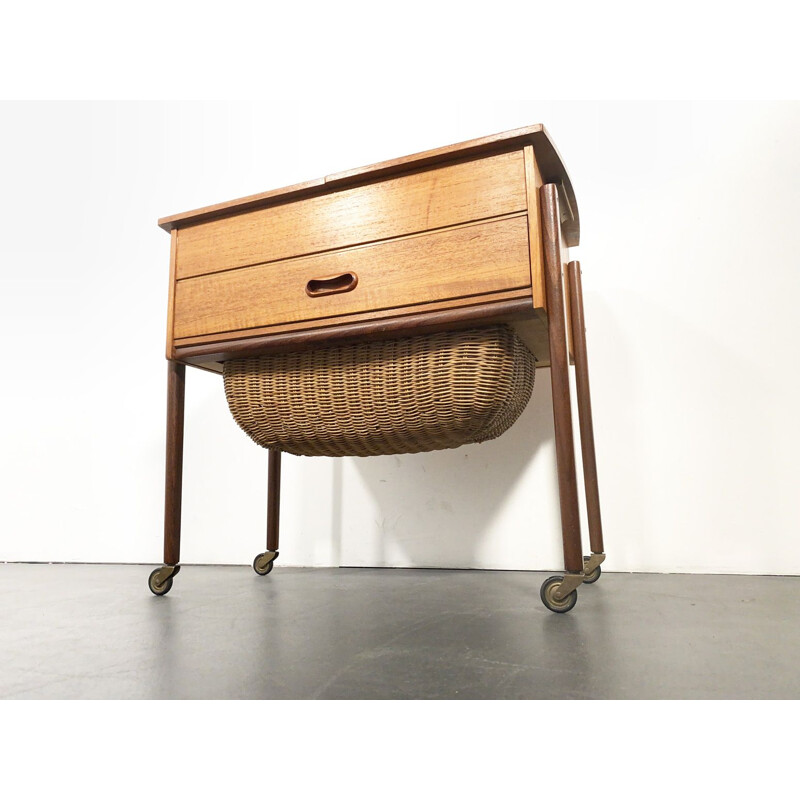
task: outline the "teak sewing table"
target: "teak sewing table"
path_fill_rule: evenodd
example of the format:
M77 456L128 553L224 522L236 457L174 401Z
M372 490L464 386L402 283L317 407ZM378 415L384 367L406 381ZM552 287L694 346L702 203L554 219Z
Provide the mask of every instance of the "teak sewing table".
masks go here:
M511 324L537 359L537 367L550 366L551 375L565 574L545 580L541 594L546 607L561 613L574 607L579 584L597 581L604 556L592 425L580 267L567 253L580 242L579 214L572 185L560 156L543 126L535 125L366 167L158 220L171 237L167 340L168 392L164 565L152 573L149 584L154 594L167 594L179 569L185 365L221 374L225 360L325 346L338 342L408 336L502 322ZM254 567L259 574L269 574L278 552L280 451L269 450L267 550L255 558ZM574 359L591 554L583 556L568 368Z

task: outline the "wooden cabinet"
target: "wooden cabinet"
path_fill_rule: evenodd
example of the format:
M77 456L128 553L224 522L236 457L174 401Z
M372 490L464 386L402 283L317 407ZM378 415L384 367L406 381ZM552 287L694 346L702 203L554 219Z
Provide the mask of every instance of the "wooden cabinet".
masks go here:
M568 222L577 241L577 214L569 178L543 127L531 127L424 153L160 220L173 237L167 357L218 371L222 361L236 353L254 354L305 342L431 330L442 324L472 324L476 321L513 321L542 364L548 363L541 232L538 191L545 180L557 179Z

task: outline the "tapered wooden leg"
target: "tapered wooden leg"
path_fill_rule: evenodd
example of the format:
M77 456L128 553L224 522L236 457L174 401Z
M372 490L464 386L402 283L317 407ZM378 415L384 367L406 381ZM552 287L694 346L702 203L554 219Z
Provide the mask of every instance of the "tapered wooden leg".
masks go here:
M267 517L267 550L277 552L279 545L280 492L281 460L281 450L270 450L268 461L268 494Z
M598 482L589 381L584 310L582 292L580 262L573 261L568 264L568 280L576 382L581 444L590 544L592 554L600 554L604 553Z
M185 367L182 363L168 360L166 451L164 538L164 566L153 571L149 579L149 587L153 593L160 596L166 594L172 586L172 579L179 572L180 550L183 451L184 427Z
M252 566L258 575L266 575L270 573L278 556L279 536L280 498L281 452L277 450L269 450L268 465L267 531L267 551L257 555Z
M177 565L180 559L182 480L184 427L185 365L169 360L168 365L168 387L165 496L164 563L168 565Z
M575 458L568 372L568 362L560 238L560 224L557 193L555 184L546 184L540 188L541 207L544 237L545 285L547 306L554 421L559 491L565 567L566 572L582 573L583 565Z

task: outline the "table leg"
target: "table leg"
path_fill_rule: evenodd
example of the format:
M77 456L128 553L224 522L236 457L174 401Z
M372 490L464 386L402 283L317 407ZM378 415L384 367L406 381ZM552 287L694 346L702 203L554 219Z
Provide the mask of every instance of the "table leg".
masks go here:
M279 544L280 493L281 467L281 450L270 450L268 462L268 497L267 520L267 549L271 551L277 551Z
M603 560L604 550L600 506L589 377L580 263L572 260L567 266L568 274L569 298L574 352L576 385L581 444L590 544L592 556L587 559L584 570L587 575L587 582L595 582L590 578L596 573L599 579L599 567Z
M267 551L256 556L253 565L255 571L260 575L265 575L272 571L274 563L278 556L279 536L280 497L281 451L269 449L268 462L268 487L267 510Z
M164 565L150 573L149 585L154 594L164 595L171 589L173 577L179 572L180 549L184 418L185 378L185 365L175 361L168 361L166 451L164 539Z
M545 277L548 318L553 406L559 490L565 565L567 572L582 572L583 566L575 457L568 371L568 364L559 225L559 214L556 187L553 183L541 187L542 214L545 239Z

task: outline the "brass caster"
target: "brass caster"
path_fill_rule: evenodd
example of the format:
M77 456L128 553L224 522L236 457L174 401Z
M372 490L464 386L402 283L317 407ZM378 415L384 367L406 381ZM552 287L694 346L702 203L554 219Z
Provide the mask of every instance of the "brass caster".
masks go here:
M597 582L601 576L601 568L599 564L593 571L587 574L584 580L584 584L591 584ZM585 559L585 562L588 562L588 559Z
M566 594L563 598L558 595L560 595L565 578L558 576L551 576L544 581L541 587L540 594L541 599L546 608L556 613L565 613L571 610L575 605L577 601L577 589L573 589Z
M584 556L584 573L585 577L583 583L590 584L597 582L602 574L600 565L605 558L604 554L594 554L591 556Z
M161 596L165 595L171 590L173 583L173 577L181 570L179 565L165 565L154 570L149 576L148 583L150 590L154 595Z
M259 575L263 576L267 575L272 571L275 561L279 555L278 551L267 551L256 556L253 563L253 570Z

